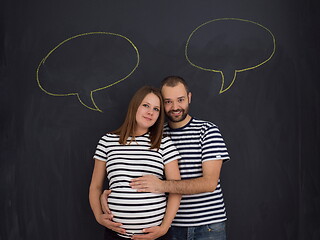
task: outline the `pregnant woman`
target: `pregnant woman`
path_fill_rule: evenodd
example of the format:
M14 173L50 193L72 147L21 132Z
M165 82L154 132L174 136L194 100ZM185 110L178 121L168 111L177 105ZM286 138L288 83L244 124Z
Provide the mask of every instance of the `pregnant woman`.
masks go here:
M113 221L121 223L124 231L112 237L112 239L122 239L131 238L135 235L140 235L144 234L143 230L148 228L148 238L159 239L167 232L176 213L179 207L181 196L176 194L170 194L166 197L164 193L146 193L138 192L129 186L131 179L148 174L153 174L161 179L180 180L178 164L179 154L175 147L169 138L162 135L163 131L164 117L163 101L159 90L152 87L146 86L139 89L132 98L130 102L125 120L120 128L110 133L105 134L99 141L94 157L95 163L90 186L89 197L91 207L97 222L103 225L103 213L100 203L100 196L103 190L103 184L107 175L111 192L108 199L108 204L113 216Z

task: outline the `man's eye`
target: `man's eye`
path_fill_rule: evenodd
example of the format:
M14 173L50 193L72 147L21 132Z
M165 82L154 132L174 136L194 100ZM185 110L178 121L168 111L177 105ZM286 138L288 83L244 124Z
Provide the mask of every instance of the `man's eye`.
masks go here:
M183 97L182 99L178 99L178 102L183 102L184 101Z
M163 103L168 104L172 103L170 102L172 101L166 101Z

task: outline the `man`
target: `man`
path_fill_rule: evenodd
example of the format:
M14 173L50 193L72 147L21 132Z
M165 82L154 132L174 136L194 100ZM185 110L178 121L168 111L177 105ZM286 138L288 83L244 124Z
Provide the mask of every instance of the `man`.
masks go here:
M132 180L131 186L141 192L166 192L183 194L179 209L173 222L170 231L172 240L207 240L214 239L222 240L226 239L225 225L226 219L226 215L222 192L219 177L223 161L229 160L229 156L223 139L217 127L212 123L192 118L189 114L189 105L191 102L191 94L185 81L181 77L173 76L169 76L162 81L161 92L164 99L164 106L168 121L164 128L164 133L170 136L173 142L176 146L181 156L181 160L179 160L179 167L182 181L162 181L153 175L148 175ZM110 221L105 225L116 231L121 231L121 226ZM101 199L103 205L107 208L106 198L108 193L107 191ZM137 236L135 239L143 238L143 236Z

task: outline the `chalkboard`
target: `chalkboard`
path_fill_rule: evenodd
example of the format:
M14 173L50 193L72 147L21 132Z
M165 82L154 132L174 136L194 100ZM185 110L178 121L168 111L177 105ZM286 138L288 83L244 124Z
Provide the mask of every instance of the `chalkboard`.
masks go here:
M316 1L288 0L237 1L179 0L90 1L86 0L71 1L12 1L6 0L1 3L0 62L1 136L0 140L1 174L1 210L0 240L29 239L102 239L103 229L95 220L88 203L88 191L93 165L92 157L98 140L103 134L118 127L124 118L129 100L135 91L143 85L159 86L160 81L167 75L180 75L188 81L192 92L191 116L211 121L220 127L232 160L223 165L221 177L228 217L228 239L282 240L287 239L320 239L320 106L320 93L318 73L320 50L318 25L319 7Z

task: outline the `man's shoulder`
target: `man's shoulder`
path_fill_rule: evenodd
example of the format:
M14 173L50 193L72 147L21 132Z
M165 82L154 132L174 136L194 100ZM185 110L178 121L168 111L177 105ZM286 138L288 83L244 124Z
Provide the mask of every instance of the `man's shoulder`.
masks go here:
M217 128L217 125L215 124L210 121L204 120L193 118L190 126L193 127L207 128Z

